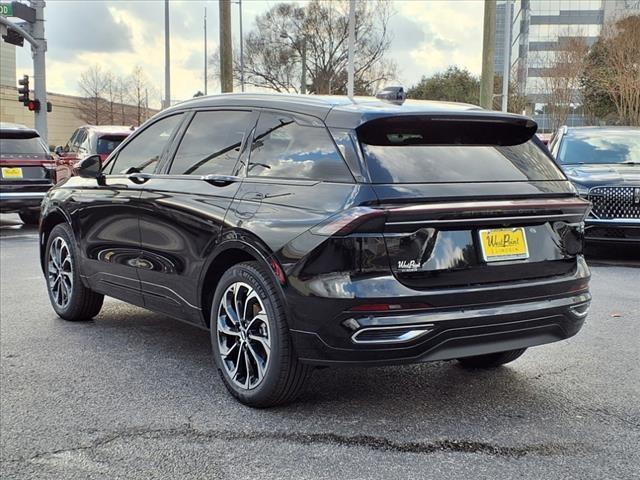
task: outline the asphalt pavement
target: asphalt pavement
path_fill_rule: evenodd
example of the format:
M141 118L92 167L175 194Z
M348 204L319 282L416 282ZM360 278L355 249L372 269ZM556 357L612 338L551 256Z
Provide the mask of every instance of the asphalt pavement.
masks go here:
M16 216L0 215L0 479L410 479L628 479L640 477L640 253L635 249L600 249L591 256L593 304L585 327L578 335L566 341L531 349L514 363L496 371L468 372L450 361L402 367L325 369L316 371L305 394L295 404L267 410L252 410L232 400L214 371L207 332L109 298L94 322L70 323L57 318L49 304L39 264L36 229L22 226Z

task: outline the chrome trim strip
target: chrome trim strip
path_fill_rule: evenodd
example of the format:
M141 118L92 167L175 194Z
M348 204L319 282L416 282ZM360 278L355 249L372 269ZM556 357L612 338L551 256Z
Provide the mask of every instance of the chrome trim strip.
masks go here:
M376 317L372 315L365 317L356 318L355 320L368 320L374 324L367 323L365 328L390 327L406 328L414 325L423 324L427 322L434 326L441 322L507 315L540 311L552 308L563 307L578 307L587 304L591 301L591 296L588 292L579 295L551 300L521 303L484 308L439 312L424 312L401 315Z
M565 208L569 207L578 208L585 208L589 206L589 202L578 197L569 197L571 198L510 200L498 201L478 201L474 202L468 201L444 203L422 204L403 207L388 208L388 212L397 214L410 213L448 212L452 210L469 212L472 211L481 211L491 209L506 210L529 209L542 209Z
M47 192L0 192L0 199L25 198L43 198Z
M471 217L463 219L455 219L407 221L402 221L388 222L385 224L390 226L415 224L426 225L457 224L474 223L498 223L506 221L519 221L542 220L547 221L565 219L572 219L583 216L580 214L554 214L552 215L543 215L521 216L504 217L500 216L496 217L487 217L477 218Z
M385 327L370 327L359 330L351 336L351 342L358 344L386 344L405 343L411 341L432 331L433 324L424 324L420 325L410 326L405 325ZM407 330L407 328L411 328L410 330L397 336L395 339L373 340L359 340L356 338L364 332L371 331Z

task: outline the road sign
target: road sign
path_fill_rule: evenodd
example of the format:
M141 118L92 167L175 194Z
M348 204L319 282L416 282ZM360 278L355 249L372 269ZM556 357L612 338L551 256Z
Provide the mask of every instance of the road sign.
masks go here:
M0 15L8 17L10 17L14 16L12 3L0 3Z

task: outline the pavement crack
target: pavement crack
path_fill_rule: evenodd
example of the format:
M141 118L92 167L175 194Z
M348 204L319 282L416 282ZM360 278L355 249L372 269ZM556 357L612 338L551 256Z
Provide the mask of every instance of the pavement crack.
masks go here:
M181 436L201 441L223 440L228 441L260 441L269 440L294 443L301 445L328 445L366 448L372 450L399 453L430 454L446 452L489 455L487 456L518 458L528 455L549 456L565 454L577 449L578 445L567 445L548 443L509 446L477 441L443 439L430 442L409 442L395 441L385 437L366 435L357 435L351 436L328 432L317 433L271 431L253 431L213 430L201 431L194 428L190 415L187 424L180 428L150 429L139 429L116 432L94 441L87 445L38 453L29 457L2 460L2 462L33 462L46 457L82 451L91 451L121 440L125 441L140 438L160 440L165 439L174 439Z

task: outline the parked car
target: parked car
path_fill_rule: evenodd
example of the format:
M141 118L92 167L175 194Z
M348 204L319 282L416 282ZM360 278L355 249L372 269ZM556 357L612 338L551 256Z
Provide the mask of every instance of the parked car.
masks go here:
M47 147L36 130L23 125L1 122L0 127L0 213L18 213L22 221L27 224L34 224L38 223L41 202L45 194L55 182L55 162Z
M593 207L585 222L586 238L589 242L611 242L640 243L640 127L562 127L554 139L552 145L552 151L561 167L572 182L582 197L590 201Z
M74 167L78 161L90 155L97 154L104 161L115 149L118 145L134 131L134 127L122 126L99 125L101 126L82 126L75 131L65 146L60 146L56 147L55 152L59 157L57 164L57 171L58 181L68 178L74 174Z
M492 368L515 360L529 347L565 339L579 332L590 304L589 271L582 255L582 221L590 204L579 197L555 162L531 141L537 125L527 117L488 111L466 104L417 102L395 105L376 100L354 102L342 97L228 94L191 100L158 113L117 148L104 166L97 155L80 161L78 175L52 189L44 203L40 237L41 259L52 307L65 320L82 320L98 315L105 294L165 314L209 330L215 363L230 394L248 405L263 407L290 401L299 393L314 366L395 364L454 359L469 368Z
M550 133L538 133L536 134L541 141L544 145L548 145L552 137L552 134Z

